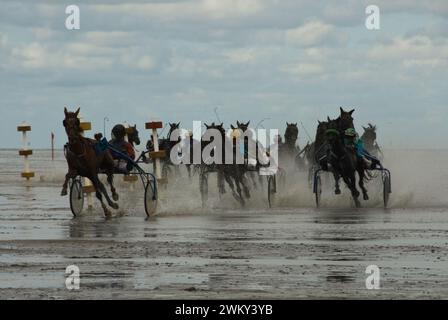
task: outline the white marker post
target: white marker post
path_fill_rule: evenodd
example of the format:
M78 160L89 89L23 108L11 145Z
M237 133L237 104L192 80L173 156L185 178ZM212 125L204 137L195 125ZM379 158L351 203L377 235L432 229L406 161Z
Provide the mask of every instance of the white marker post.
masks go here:
M19 155L24 157L24 170L21 174L21 177L26 178L27 182L31 178L35 176L34 172L30 171L29 161L28 157L33 154L32 150L28 148L27 136L26 132L31 131L31 126L29 125L25 122L22 123L22 124L17 127L17 131L22 132L22 146L23 146L21 150L19 150Z
M84 178L84 183L83 190L87 195L87 202L88 208L89 210L93 208L93 202L92 193L96 191L92 183L88 178ZM81 135L81 136L85 137L85 131L87 131L91 130L91 123L86 121L82 118L81 114L77 114L80 121Z
M160 158L164 158L166 155L164 150L159 150L158 136L157 129L159 129L163 128L163 123L159 121L155 122L149 122L145 124L145 128L147 129L151 129L152 131L152 140L153 138L154 151L150 152L150 156L154 161L153 160L154 168L154 172L158 182L161 183L166 183L166 182L163 178L162 180L160 162Z

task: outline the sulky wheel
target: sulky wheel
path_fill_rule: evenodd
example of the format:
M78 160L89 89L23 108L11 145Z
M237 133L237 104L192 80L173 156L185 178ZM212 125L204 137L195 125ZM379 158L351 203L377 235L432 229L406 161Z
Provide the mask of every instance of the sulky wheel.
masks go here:
M157 189L156 183L154 179L149 179L145 187L144 202L145 210L147 217L151 217L150 216L155 214L157 209L158 198Z
M77 179L73 179L71 184L70 191L70 208L74 217L78 216L82 212L84 203L84 194L82 184L80 178L75 178Z

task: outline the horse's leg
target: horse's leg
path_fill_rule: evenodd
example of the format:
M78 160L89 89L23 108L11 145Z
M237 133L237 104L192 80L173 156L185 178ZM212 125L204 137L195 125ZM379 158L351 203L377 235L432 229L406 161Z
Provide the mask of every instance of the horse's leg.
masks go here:
M103 209L104 213L106 217L110 217L111 216L111 212L110 211L104 203L102 197L102 193L101 189L100 184L101 183L97 175L95 176L88 177L91 181L96 191L95 193L97 198L100 202ZM104 190L104 185L103 188Z
M245 204L245 203L244 199L242 195L242 191L240 183L241 179L237 176L235 175L234 177L237 191L238 197L238 199L241 205L244 206Z
M363 199L367 201L368 199L369 201L369 197L367 191L367 190L364 185L365 172L363 168L358 167L357 172L358 170L359 180L359 187L361 188L363 195Z
M199 187L201 195L202 207L204 208L206 205L208 197L208 174L203 167L200 167L199 170L200 170L199 175Z
M226 193L225 188L224 180L223 178L224 174L222 170L218 170L217 175L217 185L219 192L220 196L221 195L225 193Z
M188 173L188 178L191 179L191 168L189 164L186 164L186 168Z
M95 174L93 174L89 179L93 182L92 178L96 181L94 185L96 191L101 193L105 196L106 200L110 207L115 208L113 209L118 209L118 204L114 203L110 198L104 185L99 178L97 173ZM101 202L103 206L102 197L101 198L98 198L98 194L97 193L97 197ZM107 216L106 212L105 210L105 213ZM104 210L104 205L103 208Z
M118 204L112 201L109 196L105 187L103 183L98 179L98 185L102 194L105 196L106 200L110 207L114 208L112 209L117 209L119 208Z
M111 189L112 197L114 201L118 201L119 197L117 193L116 194L116 189L113 184L113 173L109 172L107 175L107 180L109 184Z
M115 163L114 160L109 152L108 152L104 154L104 158L102 162L104 168L106 169L107 177L108 184L109 184L111 189L112 197L114 201L118 201L119 197L114 186L113 181L113 175L115 167Z
M234 184L230 175L225 173L223 175L226 182L227 182L231 189L233 197L239 202L240 202L240 200L238 194L236 193Z
M356 187L356 180L354 172L350 174L349 173L349 177L344 177L345 184L346 183L350 190L355 203L355 205L357 208L361 206L359 199L358 199L360 194Z
M254 174L256 173L252 171L252 172L249 173L249 175L255 190L258 188L256 180Z
M335 181L335 194L337 195L341 194L340 186L339 182L340 180L340 176L338 172L334 170L333 173Z
M68 173L66 174L64 183L63 184L61 192L61 196L63 196L67 195L67 189L69 180L74 178L77 176L77 172L76 170L69 167Z
M250 198L250 191L248 185L248 180L244 172L239 172L239 179L243 187L243 191L244 191L246 198ZM250 174L252 177L252 172Z

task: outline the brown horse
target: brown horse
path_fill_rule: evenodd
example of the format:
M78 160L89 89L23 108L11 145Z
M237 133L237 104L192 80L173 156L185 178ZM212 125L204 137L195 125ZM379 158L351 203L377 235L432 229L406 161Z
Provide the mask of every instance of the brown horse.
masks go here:
M68 181L78 176L86 177L91 181L96 191L96 196L100 201L105 214L108 218L111 214L109 210L102 200L102 194L104 195L110 207L118 210L118 205L111 200L108 195L106 189L98 176L100 170L107 174L107 180L110 185L113 198L116 202L119 198L113 185L113 180L114 162L108 150L96 153L95 147L96 141L82 136L82 130L80 127L80 121L78 117L80 108L75 112L69 112L64 107L65 118L63 122L69 141L64 147L64 151L68 166L68 169L62 189L61 196L67 195L67 189Z

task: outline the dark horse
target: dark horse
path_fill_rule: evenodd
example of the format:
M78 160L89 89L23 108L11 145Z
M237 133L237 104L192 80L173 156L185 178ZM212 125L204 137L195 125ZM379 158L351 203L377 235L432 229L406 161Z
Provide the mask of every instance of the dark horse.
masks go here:
M217 184L220 195L225 193L224 180L230 187L234 198L243 206L246 204L242 194L242 186L247 198L249 198L250 194L246 184L242 184L243 173L235 162L228 164L225 163L226 155L230 154L234 155L234 148L229 148L233 144L226 135L225 129L223 128L223 124L215 124L214 122L210 125L205 124L207 130L215 129L219 132L219 136L221 140L221 147L220 154L215 153L219 150L212 149L212 139L205 138L203 134L201 138L201 155L208 155L221 163L216 163L210 159L206 159L202 158L199 170L200 174L199 180L200 184L200 190L202 197L204 207L208 192L208 174L211 172L216 172L218 176Z
M178 123L169 123L170 129L166 137L159 139L159 150L164 150L166 155L165 157L160 159L162 167L162 177L167 178L173 164L171 160L170 154L173 147L180 142L181 138L179 137L177 141L171 141L171 136L175 130L178 130L180 126L180 122ZM154 151L154 147L152 139L148 141L147 146L148 151ZM176 173L178 173L178 166L174 166Z
M338 119L332 120L328 118L328 122L319 122L316 135L315 148L315 160L324 170L331 171L335 178L336 185L335 193L340 195L339 182L341 176L350 190L356 206L359 207L360 203L358 198L360 194L356 187L356 178L355 173L357 172L359 176L359 185L363 192L363 196L364 200L368 200L367 190L364 186L365 174L365 167L361 159L358 158L354 150L346 146L344 140L344 133L347 128L354 128L352 114L354 110L347 112L340 108L341 113Z
M376 140L377 138L376 130L376 126L369 123L367 128L363 126L364 132L360 138L363 142L364 143L364 147L369 153L377 158L381 157L382 156L382 152Z
M232 133L234 136L232 141L233 143L233 158L236 162L236 154L242 151L237 149L237 139L238 140L244 140L239 142L244 144L244 153L243 157L244 161L244 164L236 164L238 167L238 171L237 173L239 182L242 184L244 190L248 190L244 192L249 195L249 190L247 181L246 177L246 173L250 178L255 189L257 189L257 183L255 177L260 166L259 158L258 158L261 146L257 140L253 136L253 131L251 130L248 131L250 122L249 120L247 123L237 121L236 126L231 125ZM261 175L258 175L260 187L263 185L263 180ZM254 150L250 150L249 143L255 147ZM236 137L241 134L244 134L243 139L240 137Z
M96 196L99 200L106 216L112 215L102 199L103 194L111 208L118 209L118 205L111 200L108 195L106 189L98 176L99 170L104 171L107 176L107 180L111 187L111 192L114 200L118 201L118 195L113 185L114 162L111 155L108 150L98 152L95 148L96 141L82 136L82 131L80 127L80 121L78 117L79 109L75 112L69 112L64 107L65 118L63 122L69 141L64 147L65 156L68 164L68 169L62 189L61 194L63 196L67 194L67 187L69 179L73 179L77 176L87 177L91 181L96 191Z
M296 155L301 151L296 144L298 137L299 131L297 123L290 123L286 122L287 127L284 134L285 142L279 145L279 161L285 160L287 164L288 163L295 159Z
M129 126L131 127L126 128L127 138L128 136L128 142L131 143L132 146L136 145L140 145L139 131L137 129L136 124L133 126Z

